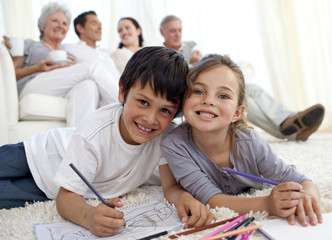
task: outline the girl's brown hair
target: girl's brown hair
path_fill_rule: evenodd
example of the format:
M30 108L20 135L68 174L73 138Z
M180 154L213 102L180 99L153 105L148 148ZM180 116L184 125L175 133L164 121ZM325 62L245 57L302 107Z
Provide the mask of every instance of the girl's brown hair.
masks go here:
M239 89L238 106L246 105L245 86L245 81L244 76L239 66L236 64L226 55L210 54L204 58L189 71L186 81L187 87L184 98L184 100L188 98L192 93L193 86L199 75L204 72L212 69L218 67L224 66L229 68L233 72L237 79L239 84ZM231 147L232 151L237 158L240 159L237 153L234 141L237 129L241 130L249 127L247 123L246 118L243 113L242 116L236 121L230 124L228 131L231 137Z

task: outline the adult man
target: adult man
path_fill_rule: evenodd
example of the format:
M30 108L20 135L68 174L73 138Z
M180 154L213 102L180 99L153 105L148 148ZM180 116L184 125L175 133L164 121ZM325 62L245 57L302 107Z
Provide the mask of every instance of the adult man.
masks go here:
M119 79L120 75L113 61L110 56L112 51L108 49L102 49L97 46L96 42L101 40L102 29L102 25L95 12L93 11L88 11L80 14L74 20L74 25L75 31L80 40L79 44L66 44L65 47L67 51L74 55L77 61L78 62L96 60L96 59L100 60L105 63L113 74Z
M197 44L193 41L181 41L182 33L182 25L181 20L177 17L173 15L169 15L164 18L163 19L160 25L160 32L162 36L163 36L165 40L163 44L167 47L175 50L183 54L186 60L189 64L189 65L193 65L199 61L202 57L202 56L201 52L197 49Z
M74 44L65 44L64 49L68 52L73 55L78 63L90 61L91 63L96 62L101 65L107 70L110 77L109 81L115 81L114 88L110 90L113 98L117 100L118 94L118 82L120 78L120 74L117 69L115 64L110 56L112 51L108 49L102 49L97 46L96 42L101 40L102 28L101 23L94 11L89 11L79 14L74 20L74 25L75 31L79 38L81 42ZM96 88L96 86L91 86L91 82L90 84L82 85L81 88ZM91 96L91 99L98 99L100 93L96 92L95 96ZM77 92L83 92L85 89L78 89ZM102 101L99 105L105 105ZM71 93L75 96L75 93Z
M269 95L261 88L258 85L247 83L246 88L247 106L248 120L272 135L278 138L285 138L289 140L300 140L305 141L313 132L317 130L323 120L325 109L321 104L317 104L303 111L297 113L289 109L285 106L277 101ZM186 42L181 42L182 30L182 24L181 19L173 15L168 15L161 20L160 29L161 34L164 38L164 46L175 50L183 54L189 65L194 64L202 59L202 54L197 50L195 50L196 43L192 41Z

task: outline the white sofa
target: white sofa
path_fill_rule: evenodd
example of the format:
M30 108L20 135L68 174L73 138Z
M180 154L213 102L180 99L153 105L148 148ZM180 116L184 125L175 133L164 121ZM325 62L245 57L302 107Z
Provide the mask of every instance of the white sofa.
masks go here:
M32 94L26 95L20 102L18 99L16 80L14 66L10 54L4 45L0 43L0 146L10 143L16 143L24 140L31 136L45 131L52 128L61 127L66 127L66 115L67 99L63 98L39 94Z

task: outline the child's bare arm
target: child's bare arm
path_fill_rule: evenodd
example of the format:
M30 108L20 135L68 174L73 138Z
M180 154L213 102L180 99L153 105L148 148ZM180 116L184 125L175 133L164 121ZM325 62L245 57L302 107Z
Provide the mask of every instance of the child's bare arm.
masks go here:
M96 235L100 237L104 237L113 235L117 233L120 228L124 226L125 222L123 217L123 213L107 206L104 204L100 204L96 207L87 204L83 197L64 188L60 187L56 200L56 206L59 213L63 218L73 222L86 228ZM107 202L112 206L115 207L121 207L122 205L119 199L112 199Z
M298 220L302 226L307 226L308 224L306 217L307 214L309 221L311 225L316 225L318 221L318 223L322 223L323 219L322 218L320 195L319 191L315 184L311 181L306 181L301 184L305 193L301 199L296 209L296 213L288 217L288 220L290 224L295 224L295 215L299 216L298 217Z
M183 189L176 181L168 165L169 164L165 164L160 166L159 167L162 185L165 197L169 202L174 203L177 208L178 214L180 219L185 223L185 227L197 227L202 226L211 222L211 221L216 219L214 215L200 202L197 200L190 194ZM188 218L188 214L192 215Z

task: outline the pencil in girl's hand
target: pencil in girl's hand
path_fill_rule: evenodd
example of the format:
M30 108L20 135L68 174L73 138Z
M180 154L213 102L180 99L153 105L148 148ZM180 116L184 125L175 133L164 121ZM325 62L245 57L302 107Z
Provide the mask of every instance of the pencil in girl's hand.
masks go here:
M267 183L272 185L276 185L275 186L280 184L280 183L263 178L246 173L245 173L228 168L222 168L229 173L237 174L238 175L251 179ZM298 191L302 193L306 192L303 190Z
M263 178L259 177L238 171L228 168L225 168L223 169L229 173L237 174L238 175L248 178L259 181L267 183L273 185L277 185L280 183L276 182Z

